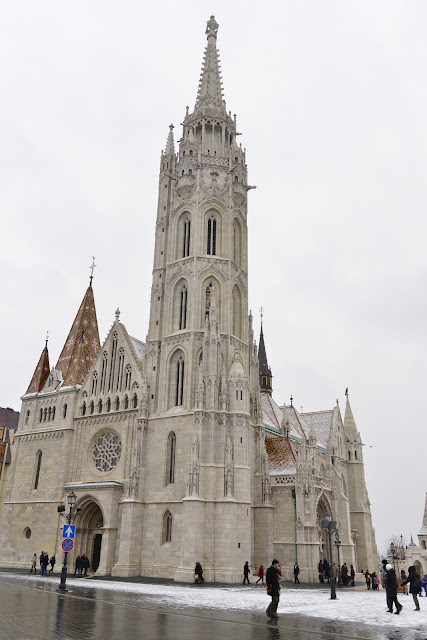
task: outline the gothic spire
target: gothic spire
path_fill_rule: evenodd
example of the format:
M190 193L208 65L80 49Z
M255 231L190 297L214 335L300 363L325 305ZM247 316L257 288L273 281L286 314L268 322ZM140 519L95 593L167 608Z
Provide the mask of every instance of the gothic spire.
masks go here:
M206 33L207 35L207 45L205 51L195 106L195 111L202 110L204 106L209 109L216 108L224 112L226 107L223 97L222 83L220 71L220 66L219 55L216 47L217 33L219 25L212 15L207 23Z
M50 372L49 357L47 345L48 340L46 338L46 343L44 349L43 349L36 368L33 375L29 386L26 392L27 394L40 392L43 388Z
M165 155L169 155L173 156L175 155L175 151L174 140L173 131L174 127L171 123L169 127L169 132L166 145L165 151Z
M100 348L100 344L92 282L87 289L69 333L68 337L60 355L56 368L62 370L63 386L82 384Z
M261 321L261 329L260 334L258 354L259 366L259 380L260 388L261 392L266 393L271 396L272 393L272 377L271 370L268 364L264 340L263 329L263 325Z
M356 425L351 408L349 401L348 392L348 388L346 391L346 405L344 421L344 428L348 433L352 432L358 433Z

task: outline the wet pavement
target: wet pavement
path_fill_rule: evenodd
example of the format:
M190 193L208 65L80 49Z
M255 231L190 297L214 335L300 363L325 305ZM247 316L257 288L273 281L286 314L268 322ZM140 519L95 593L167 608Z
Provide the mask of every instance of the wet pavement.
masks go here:
M0 640L113 640L158 640L162 639L185 640L195 637L201 637L205 640L300 640L312 638L316 640L352 639L379 640L427 640L427 633L423 630L396 629L362 624L357 625L295 614L282 614L278 621L266 619L262 605L266 603L260 599L260 611L232 611L233 587L227 585L230 595L230 610L224 610L209 608L209 602L203 610L187 606L183 609L177 606L159 605L157 596L118 591L98 584L93 588L90 580L67 580L68 593L60 594L56 592L59 582L59 575L47 578L4 572L0 572Z

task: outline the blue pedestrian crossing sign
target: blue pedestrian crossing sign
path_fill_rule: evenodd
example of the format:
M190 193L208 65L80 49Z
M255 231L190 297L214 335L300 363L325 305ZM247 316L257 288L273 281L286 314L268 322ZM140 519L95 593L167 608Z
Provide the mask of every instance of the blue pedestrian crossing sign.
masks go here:
M76 525L67 524L63 526L63 538L67 538L74 539L75 537L75 533Z

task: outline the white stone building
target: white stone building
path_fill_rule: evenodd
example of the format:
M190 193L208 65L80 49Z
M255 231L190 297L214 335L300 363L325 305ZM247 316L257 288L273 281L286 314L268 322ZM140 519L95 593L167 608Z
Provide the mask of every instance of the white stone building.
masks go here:
M159 192L148 332L145 343L129 336L117 310L115 321L104 344L100 346L91 277L91 281L56 366L51 370L46 346L23 401L0 533L0 565L24 565L35 550L60 553L61 525L55 506L73 489L82 512L77 519L76 553L87 553L98 574L162 576L192 582L196 560L203 564L206 581L239 582L246 559L255 568L276 556L282 560L286 578L291 576L295 559L300 563L302 580L316 580L319 559L330 555L319 523L327 511L337 520L341 538L341 562L376 567L376 546L364 476L362 444L348 401L343 421L339 408L300 415L293 406L279 407L274 401L262 332L258 354L248 307L247 200L249 190L245 150L237 142L236 121L223 100L216 44L218 25L212 16L207 25L207 44L194 111L187 110L176 150L172 126L160 161Z

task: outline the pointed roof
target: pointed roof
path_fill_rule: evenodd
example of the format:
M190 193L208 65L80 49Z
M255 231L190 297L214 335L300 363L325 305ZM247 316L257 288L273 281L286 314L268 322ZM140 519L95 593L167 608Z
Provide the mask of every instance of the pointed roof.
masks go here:
M74 321L58 361L56 368L62 370L63 382L63 386L72 386L83 382L100 348L100 344L94 297L91 283L85 294Z
M165 155L175 155L175 151L174 140L173 131L174 127L171 123L169 127L169 132L166 145L165 151Z
M426 495L426 499L424 512L423 521L422 527L420 533L417 535L427 535L427 492Z
M50 372L49 357L47 345L47 339L46 344L42 352L35 370L28 388L25 394L40 392L43 388Z
M198 111L205 107L209 109L215 108L224 113L226 108L223 98L222 81L221 79L219 55L216 47L217 33L219 26L214 17L215 16L211 16L206 29L207 41L197 95L194 111Z
M259 366L259 378L260 388L261 392L265 393L272 394L272 377L271 370L268 364L265 345L264 341L263 326L261 320L261 329L260 334L258 354ZM264 384L266 380L267 384Z
M346 391L346 405L344 421L344 428L348 433L352 432L356 432L357 434L357 429L349 401L348 393Z

